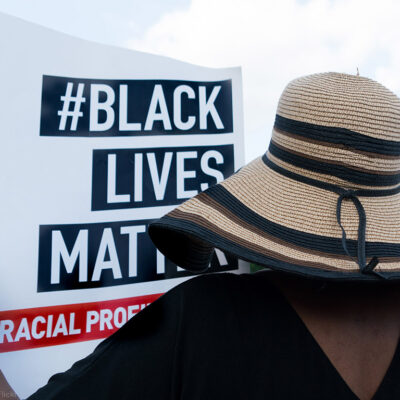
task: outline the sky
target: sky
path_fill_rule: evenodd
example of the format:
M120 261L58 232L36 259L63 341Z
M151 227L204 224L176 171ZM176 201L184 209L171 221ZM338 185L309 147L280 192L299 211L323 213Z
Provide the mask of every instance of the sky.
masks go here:
M334 71L355 74L358 68L361 75L377 80L400 96L400 25L397 20L400 13L400 2L396 0L277 0L116 0L112 2L103 0L34 0L0 0L0 11L85 39L171 57L196 64L212 67L242 66L243 79L245 134L245 153L247 162L263 153L267 148L279 97L286 84L296 77L317 72Z

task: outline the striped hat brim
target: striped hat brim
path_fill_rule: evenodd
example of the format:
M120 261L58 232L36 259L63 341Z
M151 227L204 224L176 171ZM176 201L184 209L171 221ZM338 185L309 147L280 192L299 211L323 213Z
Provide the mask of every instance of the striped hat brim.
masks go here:
M149 231L150 237L161 252L177 265L192 271L206 271L215 247L243 259L270 268L311 277L339 280L360 280L367 281L400 279L400 224L400 187L378 190L359 190L355 201L343 188L289 171L276 163L273 154L269 151L263 156L258 158L221 183L213 186L179 206L161 219L150 224ZM364 253L369 268L360 268L360 248ZM360 226L365 219L365 240L360 244ZM359 201L362 209L355 204Z

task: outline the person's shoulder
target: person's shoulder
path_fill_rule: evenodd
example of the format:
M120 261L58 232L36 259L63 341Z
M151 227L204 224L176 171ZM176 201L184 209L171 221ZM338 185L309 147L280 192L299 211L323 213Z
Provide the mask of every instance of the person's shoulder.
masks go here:
M263 271L255 273L238 273L232 272L206 273L195 276L176 286L176 289L183 291L190 291L196 289L201 289L208 288L209 290L213 290L219 293L222 291L234 291L240 288L243 290L261 288L274 290L275 287L268 278L269 271Z
M174 304L174 311L179 317L179 326L191 335L195 332L196 337L206 338L210 335L214 337L225 338L228 334L237 337L248 330L250 326L255 327L266 334L271 334L276 331L280 331L284 320L290 315L290 307L281 293L268 278L268 271L264 274L254 273L235 273L207 273L192 278L176 286L165 294L165 301Z
M189 304L192 306L219 308L227 306L240 305L252 305L261 301L271 302L271 300L281 297L277 289L268 279L268 272L262 273L241 273L224 272L220 273L207 273L196 276L187 280L171 289L168 295L176 297L179 296L185 304Z

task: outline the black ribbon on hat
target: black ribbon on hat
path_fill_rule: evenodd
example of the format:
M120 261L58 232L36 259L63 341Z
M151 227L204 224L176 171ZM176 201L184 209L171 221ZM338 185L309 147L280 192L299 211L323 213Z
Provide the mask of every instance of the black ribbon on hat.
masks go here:
M382 197L391 196L400 193L400 185L389 189L348 189L326 182L321 181L290 171L279 166L270 160L266 152L262 157L263 162L269 167L276 172L291 179L326 190L336 193L338 195L336 215L338 223L342 231L342 246L345 252L350 258L355 259L348 250L346 233L341 221L341 208L343 200L348 199L352 201L357 210L359 218L357 245L357 263L361 273L368 274L372 274L384 279L390 279L384 273L374 270L380 260L375 256L366 264L366 213L358 197Z
M343 200L347 199L351 200L357 209L359 220L358 228L357 251L357 262L362 273L369 274L374 274L382 278L386 279L386 277L374 269L379 262L378 258L376 256L372 257L368 264L366 264L366 243L365 239L366 235L366 214L364 208L356 194L362 194L363 190L357 190L341 189L339 195L337 202L336 213L337 221L342 231L342 245L345 252L350 258L353 258L348 250L346 232L341 222L341 208Z

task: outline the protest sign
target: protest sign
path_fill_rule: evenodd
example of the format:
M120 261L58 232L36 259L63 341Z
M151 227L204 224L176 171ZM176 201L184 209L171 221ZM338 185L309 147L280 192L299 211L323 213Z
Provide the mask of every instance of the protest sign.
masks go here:
M169 211L178 204L232 174L243 164L243 129L241 75L240 68L213 69L196 66L163 57L87 42L0 14L0 111L2 156L0 160L2 193L0 204L2 226L0 240L0 368L20 397L25 397L47 382L51 375L69 368L74 361L90 353L97 344L163 293L193 275L173 264L157 251L147 234L148 223ZM246 270L247 265L217 250L209 267L210 272Z

